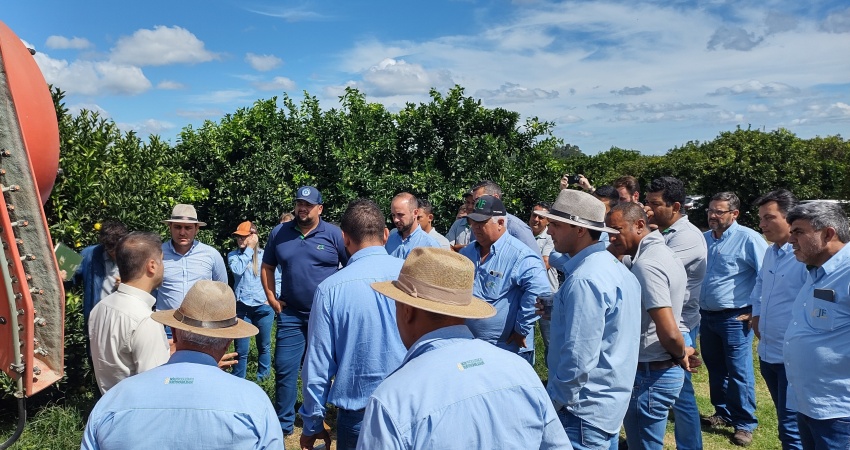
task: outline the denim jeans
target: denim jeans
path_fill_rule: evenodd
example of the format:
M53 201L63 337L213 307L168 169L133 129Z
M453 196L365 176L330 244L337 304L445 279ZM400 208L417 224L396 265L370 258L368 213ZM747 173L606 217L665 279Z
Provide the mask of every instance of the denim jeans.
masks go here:
M703 447L700 419L690 372L684 372L684 379L681 391L678 398L673 406L673 410L675 419L674 430L676 446L677 450L701 450ZM696 349L696 342L700 327L698 325L687 334L692 344Z
M298 313L289 308L285 308L278 314L276 344L274 359L275 377L275 406L283 433L287 435L292 433L296 413L295 408L297 397L297 382L303 357L305 352L308 317Z
M819 420L808 417L801 413L797 413L798 424L803 450L834 450L839 449L843 450L850 449L850 416L839 418Z
M249 306L237 301L237 317L256 326L259 330L256 339L258 358L257 380L261 381L270 375L271 357L271 333L275 316L274 310L267 303L256 306ZM234 368L232 373L245 379L247 370L247 363L250 346L250 338L236 339L234 345L236 351L239 355L237 363Z
M575 450L609 450L618 440L619 435L608 433L595 427L585 420L574 415L565 408L561 408L557 413L560 421L565 430L569 440Z
M760 371L764 379L774 404L777 414L779 438L782 444L782 450L802 450L802 445L800 439L800 434L797 422L797 411L790 409L786 405L786 397L788 385L784 363L773 364L760 360Z
M715 409L715 414L729 422L737 430L754 431L759 423L755 415L755 384L752 351L753 333L749 326L749 321L738 320L739 315L750 313L751 307L725 310L716 312L701 310L702 317L700 330L702 355L709 377L710 400Z
M337 430L337 439L336 450L356 450L362 422L364 418L365 410L354 411L342 409L338 409L336 426Z
M677 366L661 370L649 370L646 363L639 363L630 403L623 422L629 448L646 450L653 449L662 450L663 446L669 409L675 402L682 388L684 377L684 370Z

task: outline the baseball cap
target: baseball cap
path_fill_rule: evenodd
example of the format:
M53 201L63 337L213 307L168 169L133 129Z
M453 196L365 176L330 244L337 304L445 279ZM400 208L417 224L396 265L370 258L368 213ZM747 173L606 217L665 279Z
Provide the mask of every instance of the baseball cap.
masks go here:
M297 191L295 200L302 200L314 205L322 205L322 198L321 194L318 189L312 186L302 186Z
M489 195L485 195L478 198L475 202L473 212L469 213L466 217L476 222L482 222L488 220L492 217L499 216L506 216L506 211L503 203L499 198Z

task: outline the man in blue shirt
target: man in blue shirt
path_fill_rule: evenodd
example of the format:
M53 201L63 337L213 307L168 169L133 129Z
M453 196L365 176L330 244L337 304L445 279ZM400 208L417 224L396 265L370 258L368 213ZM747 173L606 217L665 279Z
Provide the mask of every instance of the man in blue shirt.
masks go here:
M76 285L83 284L83 304L84 324L87 329L89 314L100 300L113 293L120 280L118 269L115 260L115 253L119 240L128 234L128 230L124 224L116 221L105 221L101 226L98 237L98 244L86 247L81 252L82 260L73 275L72 282Z
M340 225L346 249L351 256L345 268L325 279L316 289L308 329L307 348L302 375L303 403L299 411L303 421L303 432L300 440L301 448L312 448L317 439L325 440L326 448L330 448L330 436L322 425L326 412L325 403L331 403L337 407L337 449L354 449L357 444L363 413L370 395L385 377L400 365L406 351L395 325L395 303L372 289L370 283L397 279L404 260L388 255L384 247L388 232L384 216L372 200L357 200L349 204L342 217Z
M405 259L412 249L420 246L431 247L440 247L439 243L422 229L418 221L419 212L418 199L410 193L403 192L395 196L391 203L391 218L396 228L388 237L385 247L389 254L398 258Z
M283 432L287 436L293 432L298 374L305 348L309 316L317 286L328 277L334 274L348 259L339 228L322 220L321 215L323 209L321 193L313 186L302 186L296 193L294 221L279 224L272 232L264 250L261 278L268 302L278 314L276 344L274 357L275 379L275 405ZM281 270L281 290L279 298L275 298L275 269L279 265Z
M243 449L283 449L283 439L272 406L263 390L253 383L226 373L217 367L216 362L221 359L233 339L247 337L257 333L257 328L236 318L236 298L226 283L203 280L194 284L178 309L159 311L151 315L154 320L173 329L176 351L166 364L126 379L107 392L98 402L89 417L80 449L167 448Z
M534 212L549 219L548 233L552 236L556 251L571 256L563 267L565 279L555 296L551 316L550 346L548 356L549 377L547 390L574 447L580 449L606 448L617 441L620 425L629 405L638 359L640 330L641 286L633 274L609 252L598 239L603 230L613 235L619 232L605 226L605 205L590 194L568 189L560 192L549 212L538 211Z
M366 408L358 449L365 450L427 448L454 449L572 449L559 421L551 403L535 371L520 358L474 337L464 323L464 319L485 319L496 314L491 305L473 296L475 268L467 258L447 250L432 248L416 248L407 258L397 280L373 283L374 289L396 301L396 322L402 342L408 349L400 368L386 378L371 396Z
M750 299L767 245L763 237L753 230L740 225L735 221L739 214L740 200L733 192L721 192L713 196L707 209L709 230L704 235L708 248L707 267L700 298L701 327L700 332L702 352L709 379L710 398L716 412L712 415L702 419L707 426L732 426L735 432L731 440L735 445L746 446L752 442L752 433L759 423L755 415L755 384L752 351L753 334L750 327L750 320L752 309Z
M208 280L228 282L228 277L224 261L220 253L212 247L200 242L195 239L201 225L206 227L206 223L199 221L194 206L186 204L178 204L173 209L171 217L163 222L168 224L171 236L170 240L162 244L164 268L164 277L163 282L156 294L156 310L175 309L179 307L190 288L199 280Z
M767 250L751 296L753 306L752 329L759 340L757 349L760 362L760 370L776 409L779 435L783 450L798 450L802 448L797 422L797 412L787 406L786 397L788 386L783 357L784 337L791 319L792 305L807 277L806 266L795 258L792 246L788 241L790 234L790 226L786 220L787 213L797 205L797 198L789 190L781 189L762 195L755 203L758 208L760 221L759 226L767 240L773 243Z
M468 213L472 211L474 202L472 192L468 191L463 194L464 205L460 208L458 216L450 228L446 235L446 239L450 242L452 250L457 251L469 244L472 238L472 234L470 226L466 217Z
M539 250L530 228L526 222L513 215L508 213L506 217L506 221L508 233L525 244L530 249L536 253ZM472 187L473 196L473 200L476 201L483 195L490 195L497 198L502 199L503 193L499 185L491 180L484 180Z
M497 315L491 318L467 321L467 325L475 337L491 343L501 348L517 353L533 365L534 358L534 324L539 318L534 311L537 297L548 295L551 291L539 253L532 251L521 242L507 233L505 207L500 199L489 195L478 197L472 213L468 215L476 240L459 252L470 259L476 268L474 294L496 307Z
M788 213L786 220L791 226L789 241L797 259L808 266L808 278L794 301L791 320L785 335L784 358L789 387L788 405L798 411L798 423L803 450L826 450L850 447L850 349L850 246L846 245L850 239L847 217L838 204L816 201L797 206Z

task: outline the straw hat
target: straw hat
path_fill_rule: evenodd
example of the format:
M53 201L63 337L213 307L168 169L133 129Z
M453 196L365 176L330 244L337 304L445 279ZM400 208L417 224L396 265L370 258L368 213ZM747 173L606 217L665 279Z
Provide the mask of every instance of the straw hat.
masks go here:
M555 202L548 211L543 210L533 211L538 215L548 219L571 224L589 229L607 232L611 234L620 234L617 230L605 226L605 205L593 195L581 191L570 189L563 189L559 194Z
M473 296L474 276L474 264L467 258L457 253L439 248L417 247L412 250L403 265L398 280L372 283L371 285L374 290L392 299L419 309L453 317L477 319L491 317L496 314L495 308L487 302Z
M258 329L253 325L247 323L236 317L236 301L234 293L226 283L208 280L201 280L196 282L186 295L180 307L175 310L166 310L153 312L150 317L155 321L173 328L187 331L200 335L221 338L229 338L233 339L249 337L258 334Z
M176 204L169 219L163 220L164 223L196 223L200 226L206 226L207 224L198 220L196 211L193 205L185 204Z

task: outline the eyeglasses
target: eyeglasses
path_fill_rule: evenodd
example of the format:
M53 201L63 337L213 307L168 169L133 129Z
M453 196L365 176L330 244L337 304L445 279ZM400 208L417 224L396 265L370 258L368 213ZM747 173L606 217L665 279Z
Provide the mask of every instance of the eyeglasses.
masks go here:
M723 217L722 216L733 211L734 210L725 210L727 211L711 209L705 209L706 213L710 216L714 215Z

